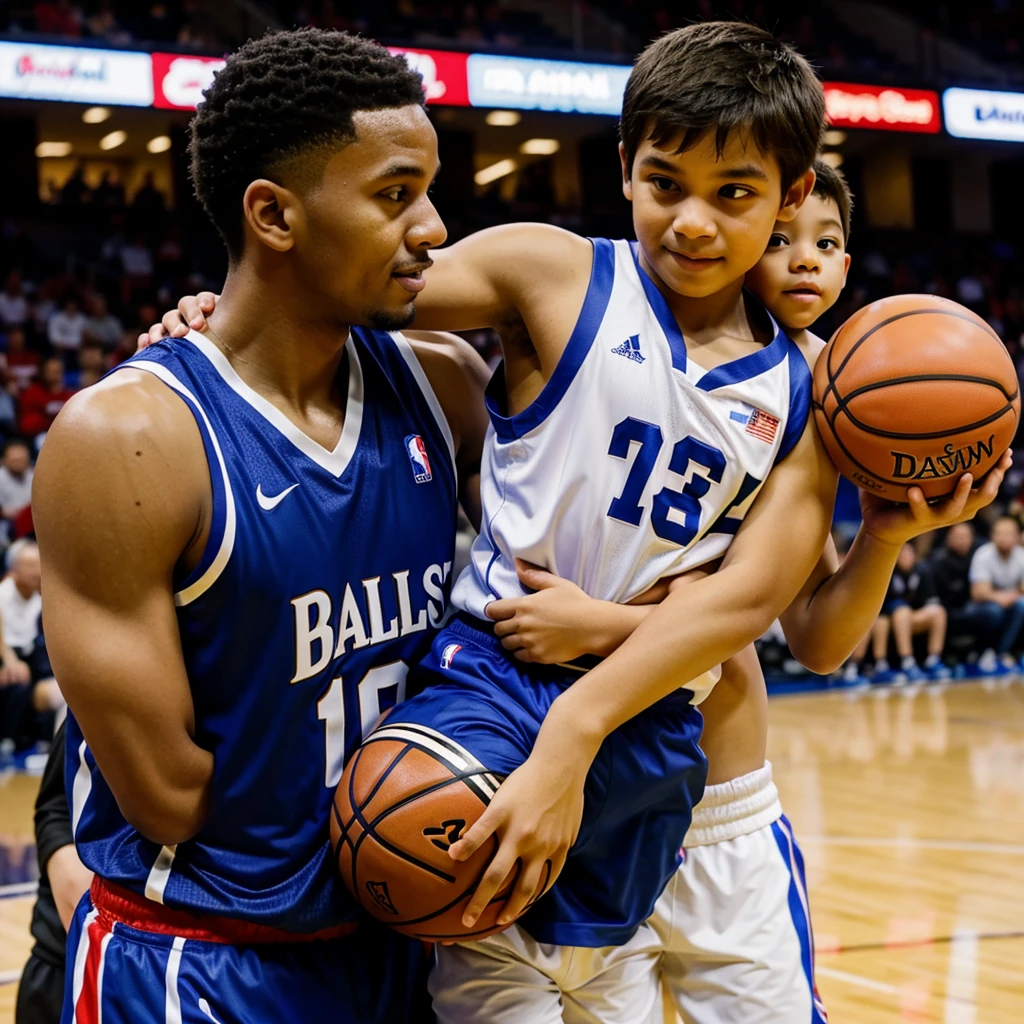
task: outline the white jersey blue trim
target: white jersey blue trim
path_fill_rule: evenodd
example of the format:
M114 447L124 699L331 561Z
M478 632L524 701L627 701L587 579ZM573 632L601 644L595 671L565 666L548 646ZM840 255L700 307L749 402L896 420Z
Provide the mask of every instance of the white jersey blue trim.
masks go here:
M588 289L577 322L557 367L535 402L519 413L508 415L500 370L488 389L487 404L491 425L482 463L481 486L484 526L471 552L471 562L452 592L455 606L482 619L488 601L523 594L513 563L518 556L572 581L596 599L628 601L662 579L722 556L774 463L791 449L807 424L811 379L803 354L770 317L772 340L755 352L705 372L687 357L686 343L664 296L641 266L635 244L596 239Z

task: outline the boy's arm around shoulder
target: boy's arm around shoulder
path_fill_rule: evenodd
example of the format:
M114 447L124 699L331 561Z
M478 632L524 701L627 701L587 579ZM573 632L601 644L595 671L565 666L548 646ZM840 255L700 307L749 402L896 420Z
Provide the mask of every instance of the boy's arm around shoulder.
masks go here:
M61 412L48 435L34 478L34 519L42 557L44 608L49 653L57 678L102 773L127 821L149 840L168 846L196 834L206 816L214 756L194 743L194 709L181 647L174 601L174 571L185 552L196 549L208 517L210 482L201 435L184 402L147 372L126 370L74 397Z

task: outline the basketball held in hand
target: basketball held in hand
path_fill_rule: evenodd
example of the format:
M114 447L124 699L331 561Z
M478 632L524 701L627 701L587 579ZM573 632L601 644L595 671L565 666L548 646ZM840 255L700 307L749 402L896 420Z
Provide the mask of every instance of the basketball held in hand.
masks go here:
M1016 369L1000 338L984 320L956 302L930 295L900 295L879 300L858 311L838 329L818 359L814 373L814 414L823 443L839 471L856 485L891 501L906 501L909 487L919 486L928 500L952 494L960 477L969 471L977 483L997 462L1013 440L1021 412Z
M404 934L428 941L453 941L481 938L503 929L496 922L518 879L519 866L511 873L472 928L465 928L461 918L498 845L494 835L464 863L453 860L447 852L482 814L501 782L461 747L434 731L407 724L389 728L386 724L366 739L347 765L335 795L331 824L331 846L340 875L358 903L375 918Z

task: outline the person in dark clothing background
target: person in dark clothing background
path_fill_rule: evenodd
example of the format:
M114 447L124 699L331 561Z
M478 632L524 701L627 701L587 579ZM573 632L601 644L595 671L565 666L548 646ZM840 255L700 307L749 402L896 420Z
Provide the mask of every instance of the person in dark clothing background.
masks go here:
M43 777L35 808L35 830L40 877L38 893L32 916L31 930L35 943L22 975L17 997L15 1024L60 1024L64 990L66 931L79 901L90 883L92 876L79 860L74 844L64 778L65 727L63 722L55 736Z
M980 649L990 647L994 641L994 635L1001 621L1000 609L971 600L970 567L973 555L977 547L975 533L971 523L959 523L948 530L942 547L932 557L932 570L938 595L947 612L947 639L968 635L975 639L974 646Z
M947 680L952 673L941 661L946 631L946 612L941 603L930 567L918 561L915 548L909 543L904 545L898 557L883 607L882 618L888 618L900 661L897 669L876 666L874 682L914 682ZM922 667L918 663L913 651L913 635L928 632L927 656Z

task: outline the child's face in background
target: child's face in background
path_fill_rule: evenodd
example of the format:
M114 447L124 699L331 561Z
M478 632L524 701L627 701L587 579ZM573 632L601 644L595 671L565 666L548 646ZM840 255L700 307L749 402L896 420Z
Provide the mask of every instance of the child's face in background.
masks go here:
M813 193L805 202L794 219L787 223L777 222L762 259L747 273L746 284L785 328L806 329L835 303L845 284L851 257L846 252L839 211L835 201Z

